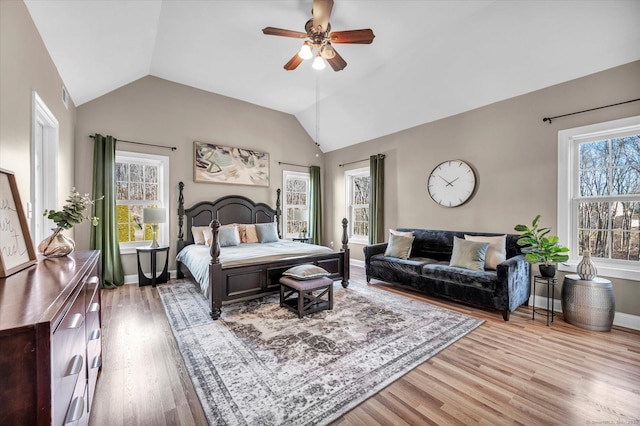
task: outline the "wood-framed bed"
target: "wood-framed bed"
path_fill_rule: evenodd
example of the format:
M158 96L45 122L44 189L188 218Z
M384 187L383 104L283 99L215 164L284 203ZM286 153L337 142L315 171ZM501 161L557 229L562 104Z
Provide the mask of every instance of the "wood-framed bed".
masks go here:
M342 220L343 231L340 251L332 251L328 253L296 256L278 260L273 260L245 265L224 267L219 260L221 247L218 242L218 235L221 224L254 224L276 222L280 237L280 189L277 190L276 210L263 203L256 203L246 197L238 195L226 196L212 202L206 201L200 202L189 208L184 208L184 183L180 181L178 203L178 236L176 253L180 253L185 247L194 244L192 226L210 226L213 235L212 242L208 251L210 257L208 266L209 300L211 307L211 315L214 320L220 318L222 305L256 298L279 292L279 281L284 271L296 265L311 264L319 266L330 272L330 276L334 281L340 279L342 286L346 288L349 282L349 254L346 218ZM177 278L184 278L186 265L176 259Z

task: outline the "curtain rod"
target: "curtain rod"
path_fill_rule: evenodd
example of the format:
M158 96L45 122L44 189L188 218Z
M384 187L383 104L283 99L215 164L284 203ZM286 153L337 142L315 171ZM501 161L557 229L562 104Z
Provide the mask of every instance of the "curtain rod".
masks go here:
M341 164L339 164L339 167L341 167L352 164L360 162L362 162L370 160L370 158L365 158L367 159L356 160L354 161ZM385 158L385 154L376 154L380 159L384 159Z
M574 115L601 109L620 105L635 102L640 101L640 98L630 100L613 104L608 105L589 109L572 113L557 116L553 117L547 117L543 118L543 122L547 122L548 121L550 125L552 121L552 120L558 118Z
M142 145L156 147L166 149L170 149L173 151L177 150L177 147L173 146L167 146L154 144L144 143L132 141L123 140L119 139L114 139L117 141L115 142L120 142L132 144ZM95 135L90 135L89 137L93 139Z
M308 166L296 164L284 162L280 162L279 160L278 164L281 165L287 165L299 167L311 167L309 166Z

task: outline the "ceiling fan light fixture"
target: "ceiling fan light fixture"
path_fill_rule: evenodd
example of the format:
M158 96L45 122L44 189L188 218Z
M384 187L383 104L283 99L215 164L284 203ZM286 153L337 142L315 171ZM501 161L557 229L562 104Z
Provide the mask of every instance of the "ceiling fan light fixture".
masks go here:
M320 53L323 58L327 59L331 59L335 57L335 51L331 45L329 44L324 44L320 49Z
M309 41L305 41L300 50L298 54L298 55L301 59L306 60L310 59L314 56L313 55L311 47L311 43Z
M326 66L326 64L323 58L319 55L317 55L314 60L312 66L315 70L323 70Z

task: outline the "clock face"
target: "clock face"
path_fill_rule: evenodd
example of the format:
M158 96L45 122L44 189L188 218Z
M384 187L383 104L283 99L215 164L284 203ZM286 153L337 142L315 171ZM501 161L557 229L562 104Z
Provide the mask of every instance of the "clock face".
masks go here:
M428 193L435 202L446 207L454 207L459 206L466 202L471 196L475 188L475 175L471 167L463 161L459 160L450 160L442 163L435 167L429 176L427 184Z

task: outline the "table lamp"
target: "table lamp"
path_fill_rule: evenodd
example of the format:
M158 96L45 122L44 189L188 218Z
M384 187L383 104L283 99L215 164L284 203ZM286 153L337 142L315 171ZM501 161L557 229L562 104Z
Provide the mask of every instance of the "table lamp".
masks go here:
M151 225L153 232L153 241L149 247L154 248L160 247L157 241L157 231L159 223L165 223L166 213L166 208L143 208L143 223Z
M306 238L307 229L306 228L306 221L307 223L308 222L309 216L309 211L306 209L295 209L294 212L294 219L299 222L301 222L301 226L303 226L300 231L299 236L301 238ZM302 222L305 222L305 224L303 225Z

